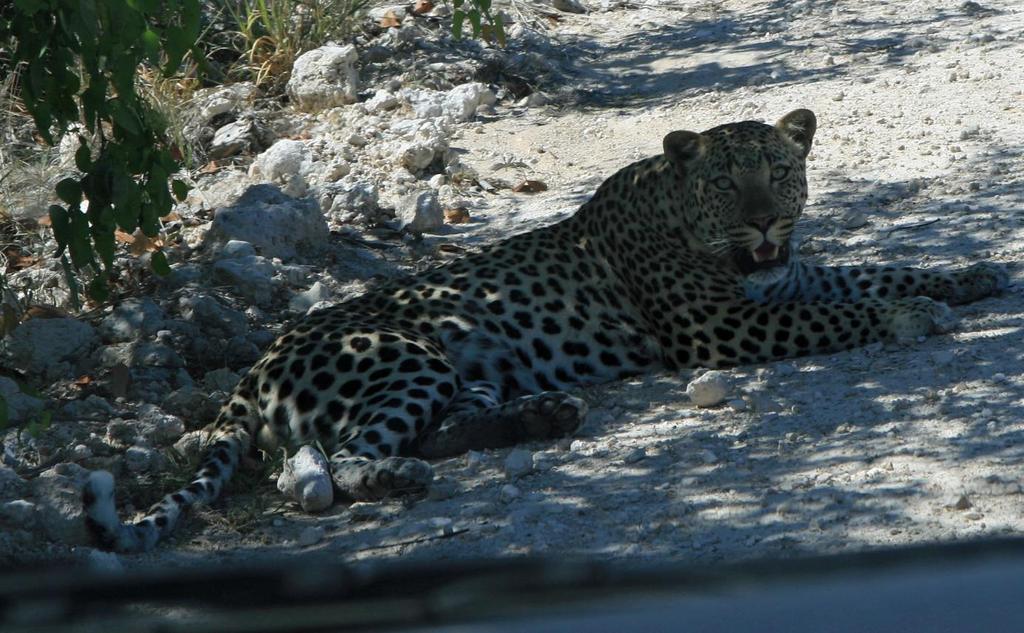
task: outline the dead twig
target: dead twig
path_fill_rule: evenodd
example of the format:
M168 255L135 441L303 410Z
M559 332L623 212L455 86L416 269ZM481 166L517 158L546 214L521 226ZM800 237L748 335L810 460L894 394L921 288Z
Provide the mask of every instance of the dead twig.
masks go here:
M939 222L939 218L935 218L923 222L903 225L895 227L889 230L886 235L886 239L892 236L892 234L898 231L909 230L913 230L931 225Z
M469 532L469 527L454 529L449 532L444 532L430 536L424 536L406 540L370 546L357 550L357 552L365 552L416 544L449 538L465 533Z

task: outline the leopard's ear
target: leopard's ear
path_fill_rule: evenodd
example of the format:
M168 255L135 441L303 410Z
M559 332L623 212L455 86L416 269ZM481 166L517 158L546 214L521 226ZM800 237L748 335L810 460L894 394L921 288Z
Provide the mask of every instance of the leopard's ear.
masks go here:
M801 157L806 158L810 151L813 137L815 133L817 124L815 115L808 109L797 109L783 116L777 123L775 127L784 137L794 143L800 151Z
M703 154L705 147L705 140L700 134L689 131L674 131L666 135L663 141L664 155L679 169L684 169L689 162Z

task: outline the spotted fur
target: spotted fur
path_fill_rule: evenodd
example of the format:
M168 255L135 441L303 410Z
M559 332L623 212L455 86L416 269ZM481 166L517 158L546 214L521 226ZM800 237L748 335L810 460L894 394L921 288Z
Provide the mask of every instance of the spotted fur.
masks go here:
M142 520L126 526L117 519L110 475L96 473L85 490L85 511L100 544L118 550L145 550L169 533L188 506L213 500L254 444L269 449L318 441L330 454L336 491L347 499L373 499L425 489L432 477L431 467L419 459L572 434L586 411L583 403L562 390L648 372L699 366L727 366L846 349L876 341L918 337L952 326L947 303L963 303L991 295L1007 284L1004 271L988 263L957 272L886 267L820 267L799 262L790 236L807 198L805 163L817 125L813 113L797 109L773 126L749 121L719 126L703 133L673 132L664 139L664 153L629 165L610 177L572 218L498 243L477 253L311 315L279 339L241 381L212 426L213 446L193 482L157 503Z

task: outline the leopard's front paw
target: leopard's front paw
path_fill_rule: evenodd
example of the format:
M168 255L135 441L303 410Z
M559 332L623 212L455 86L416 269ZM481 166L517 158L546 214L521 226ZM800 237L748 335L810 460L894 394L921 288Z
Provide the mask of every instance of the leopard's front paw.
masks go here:
M1009 283L1009 274L1004 266L989 262L980 262L953 274L956 287L951 302L957 304L972 302L990 296L997 294L1007 287Z
M914 341L923 336L933 334L949 332L956 326L958 319L951 309L944 303L936 301L927 297L920 296L893 301L889 307L888 331L892 340L904 342Z

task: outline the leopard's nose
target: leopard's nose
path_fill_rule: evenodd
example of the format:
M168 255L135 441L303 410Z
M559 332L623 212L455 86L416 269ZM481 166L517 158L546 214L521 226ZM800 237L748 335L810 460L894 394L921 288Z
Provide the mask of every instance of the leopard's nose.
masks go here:
M767 233L771 226L775 221L776 218L772 217L766 217L762 218L755 218L748 221L749 224L764 233Z

